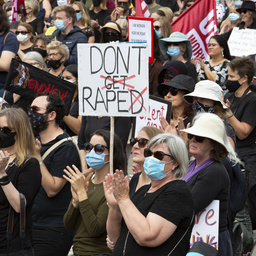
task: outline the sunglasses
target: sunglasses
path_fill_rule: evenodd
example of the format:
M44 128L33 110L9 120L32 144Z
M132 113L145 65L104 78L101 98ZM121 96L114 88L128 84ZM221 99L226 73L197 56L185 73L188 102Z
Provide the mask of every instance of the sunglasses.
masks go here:
M105 31L104 34L104 35L111 36L117 36L118 34L118 32L114 31L113 32L109 32Z
M129 2L119 2L118 0L117 5L122 5L129 6L130 5Z
M24 31L16 31L15 34L18 35L20 34L25 35L29 33L30 32Z
M84 148L87 153L92 152L90 151L94 148L95 153L98 154L102 154L104 152L105 148L109 149L109 148L101 144L97 144L93 146L91 143L88 142L84 144Z
M201 143L205 140L205 137L198 136L190 134L188 134L188 139L191 140L194 136L196 141L196 142Z
M169 46L173 46L171 45L178 46L180 45L180 42L172 42L167 45Z
M165 96L169 93L169 91L172 96L176 96L178 93L179 89L175 88L167 88L163 90L164 97Z
M174 157L173 156L169 154L165 154L164 152L160 151L152 152L149 148L145 148L144 151L144 157L148 157L152 156L161 161L163 160L164 156L168 156L174 159Z
M12 131L9 127L5 126L4 127L0 127L0 129L4 134L8 134L12 133Z
M80 10L75 10L76 13L80 13L82 11Z
M138 141L138 146L141 148L145 147L148 142L148 139L143 138L139 139L135 138L131 138L130 141L130 145L133 147Z
M28 111L32 111L32 112L36 113L42 109L47 110L45 108L41 108L37 106L29 106L28 109Z
M248 10L241 10L240 13L242 13L246 14Z
M154 26L154 28L157 32L161 27L159 26Z

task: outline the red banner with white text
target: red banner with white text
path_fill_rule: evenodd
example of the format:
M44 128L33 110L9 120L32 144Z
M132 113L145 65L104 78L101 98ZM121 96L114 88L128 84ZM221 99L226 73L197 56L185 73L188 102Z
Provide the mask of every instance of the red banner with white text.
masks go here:
M135 0L135 9L136 17L150 17L150 13L147 7L147 5L144 0Z
M20 6L23 5L23 9L25 9L25 7L24 0L13 0L12 3L12 21L17 21L18 19L18 11Z
M198 0L193 4L185 11L171 24L173 32L181 32L185 34L191 42L192 46L193 54L193 58L199 57L202 59L209 59L207 45L209 41L212 36L217 34L217 23L216 8L216 4L215 0Z

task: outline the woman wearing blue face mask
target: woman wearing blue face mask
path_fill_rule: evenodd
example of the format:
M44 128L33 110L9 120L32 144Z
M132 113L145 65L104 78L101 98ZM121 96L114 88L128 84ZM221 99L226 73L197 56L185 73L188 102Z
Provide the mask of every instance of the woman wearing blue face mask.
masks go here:
M187 67L188 71L188 75L192 77L194 79L195 83L198 81L196 69L194 64L191 63L192 51L192 46L190 40L183 33L179 32L174 32L167 38L160 39L160 48L162 52L163 55L169 60L177 60L183 62Z
M73 246L74 256L79 255L112 255L106 244L106 222L108 214L108 207L103 188L103 182L110 169L109 163L110 145L110 131L98 130L92 135L90 142L85 143L86 159L87 162L93 170L93 175L90 174L86 177L74 166L67 168L63 177L71 183L71 190L73 198L65 215L64 216L64 224L67 229L75 230L75 235L73 241ZM113 156L114 160L113 164L114 170L123 168L126 172L126 160L121 141L116 134L114 137L114 149Z
M122 172L117 170L115 174L106 176L104 184L105 194L108 201L109 211L107 226L108 235L112 241L116 242L112 256L121 255L149 255L153 256L166 255L178 256L187 254L190 246L189 241L193 223L193 207L191 194L182 178L185 176L188 163L188 157L185 144L182 139L177 136L169 134L159 134L150 140L147 147L144 151L145 161L143 167L152 184L141 187L130 199L127 179Z
M73 9L76 11L76 20L75 25L77 25L82 31L86 36L88 40L88 43L94 43L95 41L94 30L92 26L91 25L91 19L85 7L84 3L80 1L77 1L72 4Z
M154 20L153 25L155 31L159 39L164 38L166 38L170 36L171 32L171 28L170 24L167 19L166 17L159 17L159 18Z

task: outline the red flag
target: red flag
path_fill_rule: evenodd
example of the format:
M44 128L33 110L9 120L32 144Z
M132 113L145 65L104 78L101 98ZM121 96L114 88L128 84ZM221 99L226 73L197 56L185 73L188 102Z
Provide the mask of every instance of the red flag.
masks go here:
M135 7L136 17L150 17L150 13L147 7L147 5L144 0L135 0Z
M18 19L18 10L21 5L23 5L24 10L25 9L25 5L24 0L13 0L12 3L12 21L17 21Z
M217 24L216 9L216 5L215 0L198 0L193 4L185 11L171 24L173 32L181 32L186 35L191 42L192 45L193 55L194 58L199 57L203 59L207 59L209 58L207 45L211 37L212 36L217 34Z

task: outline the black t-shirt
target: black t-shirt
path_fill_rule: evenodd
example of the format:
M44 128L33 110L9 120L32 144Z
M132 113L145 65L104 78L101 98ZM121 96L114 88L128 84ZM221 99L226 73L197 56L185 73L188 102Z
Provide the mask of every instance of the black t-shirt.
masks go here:
M6 170L7 175L8 174L9 178L16 189L25 196L27 205L26 206L26 236L24 240L24 248L28 248L31 247L31 232L32 220L31 211L34 200L41 186L41 174L39 165L38 161L34 158L30 158L21 165L19 166L11 163ZM7 253L7 246L6 233L9 210L10 205L3 190L0 185L0 253ZM19 234L20 230L20 215L14 211L13 232L9 247L9 252L13 252L18 251L22 249L22 241Z
M187 184L192 194L195 210L196 214L202 211L206 207L214 200L219 200L220 202L219 232L223 231L227 229L227 221L228 201L229 197L230 185L229 177L227 171L222 163L218 162L215 162L210 165L197 173L189 180Z
M243 99L235 97L234 93L230 93L226 94L225 99L229 99L229 100L231 104L230 108L232 112L235 116L240 122L243 122L256 126L256 117L255 113L256 107L256 94L253 92L248 93ZM250 147L255 147L256 137L256 128L254 128L250 134L244 140L240 140L237 136L237 148L238 154L246 155L246 154L250 152Z
M150 212L154 213L166 219L176 225L177 228L170 238L165 241L162 245L155 247L147 247L138 245L127 228L127 227L124 221L123 223L120 235L116 243L112 256L128 255L151 256L168 255L177 244L176 249L172 252L171 256L185 256L191 246L189 242L192 228L191 222L193 213L193 204L191 194L185 182L180 180L175 180L166 184L153 193L147 193L147 192L151 185L146 185L140 188L134 195L132 199L133 202L139 211L145 216ZM178 244L178 242L187 230L187 232L183 239ZM124 249L126 253L122 253Z
M39 227L55 227L64 228L63 217L66 211L71 200L70 183L66 181L66 183L59 193L53 197L49 198L46 193L42 186L40 190L35 199L33 207L33 225ZM51 175L56 177L63 178L63 170L68 166L76 165L80 170L80 158L77 150L75 145L70 141L65 141L56 148L50 152L48 156L44 159L44 163ZM69 137L65 131L64 133L58 136L53 140L45 144L42 144L41 155L42 155L53 145L57 142L65 138Z

